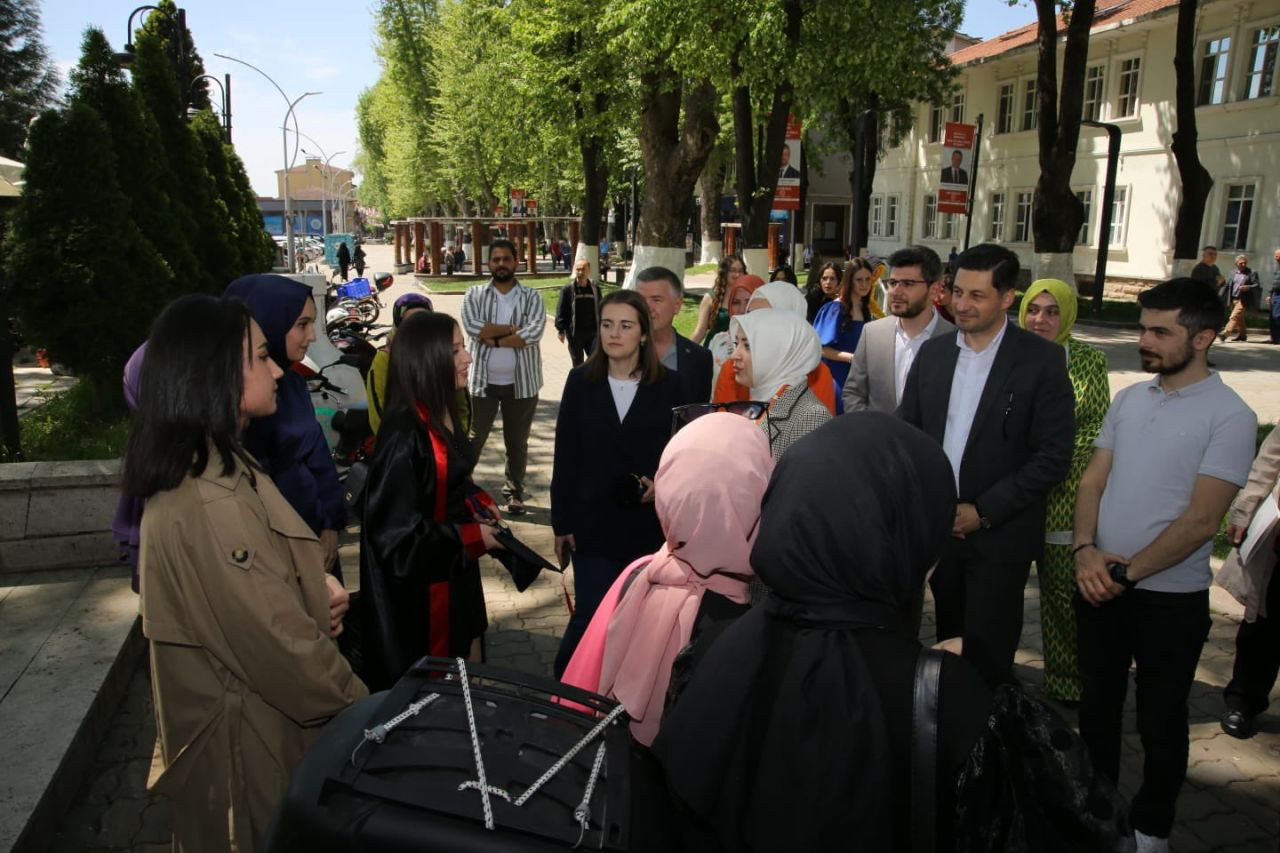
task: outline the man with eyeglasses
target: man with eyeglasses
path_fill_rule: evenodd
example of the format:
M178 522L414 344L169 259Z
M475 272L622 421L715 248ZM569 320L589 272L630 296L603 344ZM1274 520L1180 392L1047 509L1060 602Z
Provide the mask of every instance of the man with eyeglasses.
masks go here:
M934 303L941 287L942 263L937 253L925 246L908 246L894 252L889 258L890 274L884 285L888 294L890 315L866 324L858 343L842 393L844 413L871 409L892 414L897 409L911 366L922 345L931 338L955 332L955 327L935 310Z
M1021 635L1025 588L1031 562L1042 553L1047 494L1067 475L1074 445L1074 396L1062 347L1009 323L1007 313L1013 302L1020 266L1017 256L1004 246L984 244L968 249L957 258L953 295L957 334L925 341L910 370L897 415L937 439L950 461L956 481L958 501L952 531L929 582L935 601L937 639L963 638L963 653L992 686L1013 681L1012 666Z

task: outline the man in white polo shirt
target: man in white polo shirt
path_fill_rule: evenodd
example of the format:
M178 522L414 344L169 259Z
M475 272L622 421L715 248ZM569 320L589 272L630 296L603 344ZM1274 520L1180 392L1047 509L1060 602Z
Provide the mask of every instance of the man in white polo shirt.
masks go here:
M1246 483L1255 447L1257 422L1254 412L1208 366L1207 353L1224 318L1215 290L1202 281L1180 277L1163 283L1141 294L1139 351L1143 368L1157 378L1122 390L1110 406L1078 490L1074 523L1079 657L1082 686L1079 727L1097 769L1118 780L1121 748L1121 719L1131 661L1137 669L1136 713L1144 754L1144 778L1130 808L1139 850L1167 850L1177 795L1184 778L1189 749L1187 699L1211 621L1208 606L1211 541L1238 489Z

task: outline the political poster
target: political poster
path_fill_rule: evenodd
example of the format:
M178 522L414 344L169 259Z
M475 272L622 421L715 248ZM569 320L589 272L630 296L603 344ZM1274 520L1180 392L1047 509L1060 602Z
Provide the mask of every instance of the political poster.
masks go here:
M943 154L939 183L938 202L938 212L966 214L968 208L968 197L973 165L974 144L976 139L976 125L948 122L945 126L942 150Z
M526 202L525 207L526 215L529 217L536 217L538 212L538 203L536 199L529 198Z
M526 189L513 188L509 190L510 210L511 217L522 217L526 216Z
M800 210L800 180L802 123L793 115L788 115L784 143L773 203L773 210Z

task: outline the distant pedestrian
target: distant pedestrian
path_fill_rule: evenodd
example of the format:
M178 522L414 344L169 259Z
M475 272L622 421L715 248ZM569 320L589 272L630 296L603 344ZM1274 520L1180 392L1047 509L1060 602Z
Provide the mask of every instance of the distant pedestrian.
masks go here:
M352 258L352 263L356 271L357 277L363 277L364 271L366 264L366 255L361 243L357 241Z
M1213 287L1218 294L1225 311L1230 312L1230 290L1217 264L1218 252L1215 246L1207 245L1202 250L1201 260L1191 269L1190 277L1199 281L1203 281Z
M1178 794L1186 774L1189 746L1187 702L1210 625L1209 598L1211 542L1234 496L1247 479L1256 442L1256 415L1207 363L1208 350L1222 318L1221 303L1208 283L1177 277L1141 293L1139 352L1143 369L1158 376L1153 380L1129 386L1115 396L1078 489L1073 524L1073 550L1079 596L1076 602L1079 659L1082 691L1078 723L1096 769L1114 782L1119 780L1124 708L1132 664L1136 669L1136 715L1144 755L1142 782L1132 800L1131 817L1140 850L1167 851Z
M575 257L573 249L568 240L564 239L561 243L562 264L566 270L571 268Z
M601 297L598 283L590 279L590 263L584 258L575 263L573 279L560 289L555 316L555 326L559 339L563 344L567 341L573 366L578 366L590 355L596 345Z
M552 239L550 246L550 252L553 271L557 269L562 259L562 248L558 239Z
M1269 309L1269 321L1270 343L1275 344L1280 344L1280 249L1276 249L1274 253L1274 261L1273 276L1269 292L1266 298L1266 304Z
M806 244L802 254L802 262L805 268L810 267L813 261L814 255L812 248Z
M347 281L349 277L349 270L352 259L350 251L345 241L339 243L339 245L336 256L339 268L340 276L343 281Z
M1230 291L1231 306L1229 319L1219 335L1220 340L1247 341L1246 312L1260 288L1258 274L1248 266L1248 259L1246 255L1240 254L1235 257L1236 269L1226 278Z

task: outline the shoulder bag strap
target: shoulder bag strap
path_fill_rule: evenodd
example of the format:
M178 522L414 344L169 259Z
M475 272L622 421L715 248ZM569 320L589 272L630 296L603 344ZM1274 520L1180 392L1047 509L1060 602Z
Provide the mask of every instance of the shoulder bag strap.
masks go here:
M922 648L917 659L913 691L911 767L911 848L914 853L933 853L936 849L936 776L938 733L939 683L943 652Z

